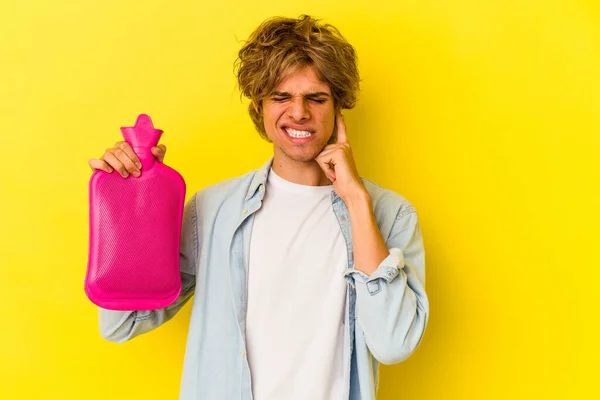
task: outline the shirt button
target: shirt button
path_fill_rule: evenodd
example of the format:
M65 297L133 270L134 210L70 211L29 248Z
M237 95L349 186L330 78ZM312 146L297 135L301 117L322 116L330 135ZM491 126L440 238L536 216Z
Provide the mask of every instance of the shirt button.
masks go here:
M263 191L264 189L263 185L261 184L259 187L259 191Z
M246 214L247 213L247 209L244 209L242 212L242 214Z
M240 353L241 357L245 357L245 351L242 350Z

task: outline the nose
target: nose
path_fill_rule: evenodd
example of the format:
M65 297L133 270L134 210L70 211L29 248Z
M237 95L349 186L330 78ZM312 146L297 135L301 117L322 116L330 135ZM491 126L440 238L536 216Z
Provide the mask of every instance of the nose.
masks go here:
M302 96L298 96L293 98L288 109L288 115L296 121L300 121L305 120L310 118L310 114L305 100Z

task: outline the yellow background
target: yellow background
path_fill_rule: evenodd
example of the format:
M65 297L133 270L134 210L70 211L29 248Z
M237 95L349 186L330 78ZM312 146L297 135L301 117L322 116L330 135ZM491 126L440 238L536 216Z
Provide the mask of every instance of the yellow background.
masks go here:
M597 358L598 257L600 116L600 3L568 0L328 1L132 1L4 0L0 6L0 399L175 399L178 393L190 306L162 328L121 346L106 342L98 335L96 307L84 296L83 283L87 260L88 159L99 157L120 138L119 126L133 124L138 113L148 113L165 132L162 140L169 148L165 161L185 176L189 195L205 186L261 166L273 151L255 132L234 84L233 61L244 39L263 19L274 15L297 16L305 12L336 25L357 49L363 81L358 107L344 114L360 174L407 197L419 211L427 253L427 288L431 304L430 322L422 345L407 362L382 369L380 399L585 399L597 394Z

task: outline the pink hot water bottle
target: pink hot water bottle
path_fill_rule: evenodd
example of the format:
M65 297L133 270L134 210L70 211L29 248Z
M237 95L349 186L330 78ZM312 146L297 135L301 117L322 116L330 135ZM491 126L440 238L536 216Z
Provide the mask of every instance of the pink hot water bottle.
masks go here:
M121 127L124 140L129 143L142 163L141 175L137 178L130 175L125 179L116 171L109 173L99 170L94 171L89 182L89 246L88 263L84 286L86 295L95 304L103 308L115 310L152 310L166 307L176 300L181 290L181 281L179 273L179 248L186 187L184 179L178 172L155 159L150 149L157 145L163 131L155 129L149 116L141 113L133 127Z

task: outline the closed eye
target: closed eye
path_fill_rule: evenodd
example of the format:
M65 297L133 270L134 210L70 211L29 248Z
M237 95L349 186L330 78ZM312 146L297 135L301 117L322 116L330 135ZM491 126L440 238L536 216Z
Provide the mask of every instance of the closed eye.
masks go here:
M317 103L322 104L326 102L328 100L324 99L318 99L310 98L307 100L313 101ZM288 98L272 98L273 101L279 102L284 101L290 99Z

